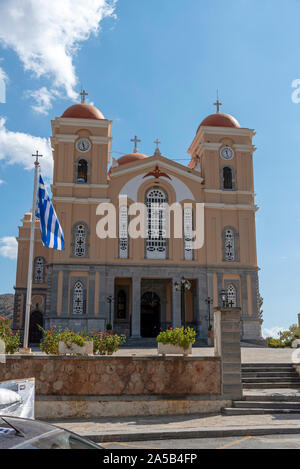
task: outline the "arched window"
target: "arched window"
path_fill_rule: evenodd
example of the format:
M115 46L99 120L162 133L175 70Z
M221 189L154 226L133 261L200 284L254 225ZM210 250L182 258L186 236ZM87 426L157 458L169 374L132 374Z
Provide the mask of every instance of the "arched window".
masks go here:
M185 208L184 211L184 256L185 260L193 260L193 212L192 208Z
M230 228L226 228L223 232L223 243L224 261L237 261L237 239L236 241L237 235L234 229Z
M227 190L231 190L234 189L233 178L233 169L229 167L224 167L223 170L223 189Z
M228 295L228 303L230 307L237 307L237 292L235 286L232 284L231 283L228 287L227 291Z
M147 218L147 230L148 236L146 240L146 259L167 259L167 251L168 247L167 234L167 227L166 204L168 200L166 193L159 188L153 188L146 194Z
M82 282L78 281L74 286L73 293L73 309L72 313L75 315L83 315L84 313L85 307L84 309L85 304L84 295L84 288Z
M127 296L124 290L120 290L117 297L117 319L126 319L127 315Z
M129 250L128 229L128 207L124 205L120 207L119 212L119 258L122 259L128 259L129 255Z
M78 184L86 184L88 181L88 164L87 160L83 159L80 159L77 164L77 168L76 181Z
M37 284L43 284L45 281L45 262L44 258L40 257L36 257L34 261L34 283Z
M74 257L83 258L87 258L88 256L88 239L89 231L87 225L84 223L79 223L74 226L73 231L73 241L72 245L73 249L73 255Z

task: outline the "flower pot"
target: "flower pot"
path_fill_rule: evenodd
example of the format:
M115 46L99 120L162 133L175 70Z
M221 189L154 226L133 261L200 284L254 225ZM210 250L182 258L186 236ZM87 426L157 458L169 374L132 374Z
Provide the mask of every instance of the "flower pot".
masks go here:
M86 356L93 355L93 341L89 341L91 342L86 342L83 347L81 347L76 344L71 344L69 348L65 343L66 342L59 342L59 355L77 355Z
M182 347L169 344L158 343L158 354L163 356L168 355L182 355L187 356L192 354L192 344L190 344L189 348L186 350Z

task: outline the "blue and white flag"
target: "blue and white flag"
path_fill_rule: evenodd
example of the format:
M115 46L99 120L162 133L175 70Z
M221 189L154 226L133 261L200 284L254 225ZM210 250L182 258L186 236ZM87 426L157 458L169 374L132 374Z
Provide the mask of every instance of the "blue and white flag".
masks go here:
M64 251L64 234L61 226L52 203L45 186L42 176L40 174L39 178L39 182L37 206L37 211L36 215L40 220L41 235L43 244L45 247L60 251Z

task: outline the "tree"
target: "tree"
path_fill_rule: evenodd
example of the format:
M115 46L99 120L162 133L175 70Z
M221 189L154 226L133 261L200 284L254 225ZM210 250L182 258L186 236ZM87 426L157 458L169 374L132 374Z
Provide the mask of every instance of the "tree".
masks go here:
M263 322L263 309L262 309L264 301L262 297L259 292L258 297L258 307L259 315L261 322L262 324Z

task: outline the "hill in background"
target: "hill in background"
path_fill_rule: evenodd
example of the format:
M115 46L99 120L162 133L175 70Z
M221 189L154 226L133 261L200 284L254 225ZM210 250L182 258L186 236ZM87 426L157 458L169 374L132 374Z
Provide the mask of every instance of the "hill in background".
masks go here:
M0 295L0 316L6 317L7 318L12 319L13 315L14 301L14 295L12 294L4 294Z

